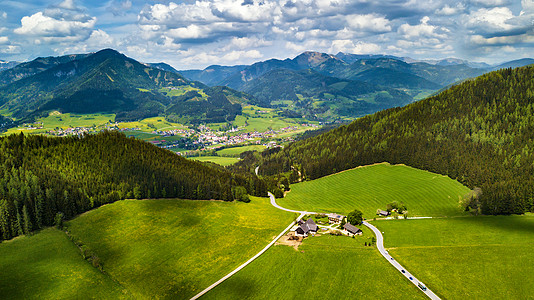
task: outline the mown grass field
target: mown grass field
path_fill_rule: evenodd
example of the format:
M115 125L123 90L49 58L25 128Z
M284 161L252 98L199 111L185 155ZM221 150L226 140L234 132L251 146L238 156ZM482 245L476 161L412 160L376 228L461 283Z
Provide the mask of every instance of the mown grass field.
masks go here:
M207 161L219 164L219 165L226 166L231 165L239 161L239 159L235 157L231 157L211 156L202 156L198 157L189 157L189 159L200 161L204 161L203 162Z
M386 204L395 201L406 203L410 216L449 216L466 214L459 208L459 199L470 190L456 181L441 175L401 165L392 165L384 163L353 169L315 180L291 185L291 190L284 198L276 200L281 206L292 209L320 212L328 212L347 213L357 208L363 211L366 218L374 218L377 209L386 209Z
M424 299L424 295L398 272L380 255L375 247L364 247L364 241L373 234L365 228L364 235L356 238L330 236L312 237L306 239L297 251L291 247L282 245L274 246L267 252L242 270L205 295L204 299Z
M534 299L533 289L534 281L534 215L527 216L488 216L433 219L377 221L372 223L384 232L385 245L389 250L390 254L441 297L447 299Z
M240 154L247 151L256 151L260 152L266 149L266 147L262 145L247 145L249 146L244 146L238 147L228 148L217 151L217 154L221 156L228 156L239 157Z
M129 200L116 202L86 213L67 223L69 229L72 235L81 240L102 259L104 268L112 278L120 282L133 298L159 298L188 299L222 277L254 255L266 245L294 219L294 214L278 210L271 206L268 199L252 198L251 203L232 203L215 201L161 200Z
M110 299L128 298L129 294L124 292L121 286L115 282L107 275L103 274L83 259L78 249L68 238L65 233L51 227L31 236L22 236L10 241L5 241L0 244L0 299L79 299L83 298Z

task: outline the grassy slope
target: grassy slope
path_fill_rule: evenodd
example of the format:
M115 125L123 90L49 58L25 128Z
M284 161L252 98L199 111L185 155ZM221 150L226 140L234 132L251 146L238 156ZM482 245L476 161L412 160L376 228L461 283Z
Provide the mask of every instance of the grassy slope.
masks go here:
M381 257L375 247L364 247L363 244L372 233L366 229L363 236L354 239L346 237L325 236L308 238L296 252L292 247L284 246L275 246L266 253L244 269L208 293L205 299L349 299L423 299L423 294L419 291L398 273Z
M260 152L266 149L266 147L262 145L249 145L247 146L228 148L217 151L218 154L222 156L232 156L239 157L239 156L242 152L249 151L256 151Z
M364 217L371 218L375 215L377 209L385 209L387 203L394 201L404 202L408 208L410 216L427 216L458 215L463 214L458 205L459 197L467 193L469 189L445 176L400 165L378 164L349 170L315 180L292 185L291 190L285 198L277 200L280 205L287 208L313 211L347 213L357 208L364 212Z
M202 156L200 157L189 157L189 159L191 159L201 161L208 161L219 164L219 165L226 166L231 165L237 162L239 159L234 157L230 157L210 156Z
M135 201L131 200L117 202L84 214L68 223L71 233L91 248L103 260L104 269L136 298L160 297L187 299L208 286L255 254L291 222L295 215L271 207L267 199L253 198L251 203L228 203L216 201L158 200Z
M48 228L32 236L24 236L0 244L0 298L5 299L63 299L86 298L118 298L125 297L119 284L111 280L109 276L103 274L83 259L80 252L64 233L53 228Z
M389 251L402 264L441 297L447 299L521 299L534 298L531 289L534 284L534 231L534 216L522 216L476 217L414 220L379 221L373 223L384 232L386 247L393 248Z

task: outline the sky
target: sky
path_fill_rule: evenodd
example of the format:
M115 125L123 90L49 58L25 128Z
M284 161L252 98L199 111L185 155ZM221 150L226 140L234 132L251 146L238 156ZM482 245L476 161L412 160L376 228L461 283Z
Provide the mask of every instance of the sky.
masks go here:
M272 58L292 58L304 51L316 51L334 54L341 52L359 54L385 54L418 59L441 59L451 57L492 64L527 57L534 57L534 0L467 0L463 1L433 0L229 0L196 1L78 0L46 1L42 0L0 0L0 60L26 61L38 57L93 52L105 48L112 48L142 62L166 62L178 69L204 68L213 64L228 65L247 64Z

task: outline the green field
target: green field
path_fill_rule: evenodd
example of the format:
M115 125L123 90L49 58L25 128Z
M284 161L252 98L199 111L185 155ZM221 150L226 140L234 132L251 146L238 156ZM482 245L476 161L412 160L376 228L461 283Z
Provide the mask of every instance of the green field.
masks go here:
M59 128L65 129L71 127L85 127L100 126L115 120L115 114L82 114L66 113L62 114L58 112L53 112L48 116L43 118L39 118L34 125L41 126L44 128L40 129L29 130L22 127L11 128L4 134L6 135L23 132L25 133L42 133ZM38 124L37 122L41 122L43 124Z
M32 236L22 236L10 241L5 241L0 244L0 298L5 299L73 299L80 298L111 299L124 298L128 295L119 284L113 281L109 276L102 273L83 259L78 249L68 238L65 233L50 227Z
M147 118L139 121L129 122L123 122L119 124L119 128L139 128L143 131L148 131L150 132L154 130L167 130L180 129L184 129L187 127L178 123L170 122L166 121L164 117L160 116L161 117L157 117Z
M434 219L377 221L373 223L384 233L385 245L389 250L390 254L441 297L445 299L533 299L532 289L534 283L534 216L487 216Z
M228 148L217 151L217 154L221 156L228 156L239 157L239 156L242 152L251 151L256 151L260 152L266 149L266 147L262 145L247 145L249 146L245 146Z
M296 252L292 247L281 245L275 246L248 266L205 295L205 299L415 299L424 299L424 295L414 286L391 266L377 251L376 247L363 247L364 242L372 233L366 229L363 236L355 238L330 236L312 237L306 239Z
M467 193L469 189L445 176L401 165L390 165L386 163L352 169L315 180L291 185L291 190L285 198L276 200L281 206L292 209L320 212L328 212L347 213L357 208L363 211L366 218L374 218L377 209L385 209L387 204L393 201L404 202L407 206L410 216L448 216L465 214L458 205L459 198Z
M116 202L86 213L66 224L73 236L83 241L102 260L105 271L118 282L135 298L172 298L187 299L219 279L254 255L267 244L293 220L294 214L278 210L271 206L268 199L252 197L251 203L232 203L217 201L159 200L145 200L141 201L129 200Z
M202 156L198 157L188 157L189 159L206 162L207 161L219 164L219 165L226 166L231 165L239 161L239 159L234 157L229 157L211 156Z

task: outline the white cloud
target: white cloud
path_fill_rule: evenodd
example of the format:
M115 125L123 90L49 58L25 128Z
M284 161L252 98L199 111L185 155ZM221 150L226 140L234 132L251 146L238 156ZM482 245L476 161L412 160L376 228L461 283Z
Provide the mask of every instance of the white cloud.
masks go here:
M360 41L356 42L356 44L350 40L333 40L331 46L328 51L330 53L336 53L340 52L358 54L373 54L377 53L381 51L381 47L374 43L368 43Z
M65 0L59 4L58 7L61 8L71 10L75 10L77 9L75 5L73 0Z
M224 51L235 49L243 50L244 49L261 47L273 45L271 41L266 41L266 40L255 37L233 37L228 44L224 47L221 49Z
M490 31L499 30L511 30L514 26L509 22L514 16L512 12L509 8L505 7L500 7L489 9L483 8L471 13L467 17L466 27L476 29L481 29L485 31L492 30Z
M46 16L41 11L31 16L22 17L21 22L21 27L14 30L15 33L25 35L44 36L48 37L59 36L73 36L78 34L79 30L83 31L94 27L96 20L94 17L86 22L59 20Z
M436 14L439 15L447 16L456 15L465 11L466 8L463 3L459 2L456 6L450 6L447 4L441 8L435 11Z
M364 15L350 15L346 16L347 22L350 28L361 31L372 32L389 32L392 28L390 24L390 21L383 16L381 16L374 14L368 14Z
M6 36L0 36L0 45L5 44L7 44L9 42L9 38Z
M257 59L263 57L263 55L257 50L251 50L247 51L232 51L226 54L222 57L223 61L230 62L235 62L241 60L239 59L248 58Z
M0 18L2 19L6 19L7 17L7 13L4 11L0 11Z
M1 46L0 49L0 53L5 54L15 54L20 53L21 49L19 46L15 45L9 45L5 46Z
M427 15L420 20L420 24L416 25L403 24L399 27L398 32L400 34L406 39L410 39L422 37L426 37L445 38L447 37L446 33L447 29L428 24L430 19Z

